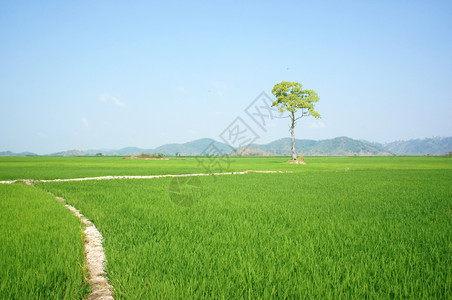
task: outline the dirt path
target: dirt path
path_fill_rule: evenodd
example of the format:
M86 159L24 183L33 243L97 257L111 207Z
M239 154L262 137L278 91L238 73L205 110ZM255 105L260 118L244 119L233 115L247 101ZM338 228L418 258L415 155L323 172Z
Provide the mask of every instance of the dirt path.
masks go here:
M89 278L88 282L91 286L92 292L87 298L89 300L109 300L113 299L113 287L108 283L108 279L106 275L105 268L106 259L102 244L103 237L92 222L84 216L73 206L66 204L65 199L52 194L57 200L65 204L66 208L70 210L85 226L84 232L85 244L85 257L89 274ZM16 182L23 182L28 185L32 185L38 182L66 182L77 181L100 180L129 179L148 179L172 177L207 176L240 175L252 173L293 173L290 171L256 171L249 170L240 172L208 173L186 174L174 174L139 176L108 176L92 177L65 179L37 180L27 179L23 179L4 181L0 181L0 184L12 184Z
M106 275L105 268L106 259L102 245L103 237L92 222L90 221L71 205L65 204L65 205L74 215L78 217L85 226L84 232L85 240L85 254L89 276L88 282L91 287L91 292L87 299L90 300L109 300L113 299L113 287L108 283L108 279ZM55 196L58 201L65 203L65 199Z
M101 180L129 179L153 179L157 178L178 177L201 176L212 176L235 175L240 175L252 173L294 173L291 171L260 171L246 170L248 171L234 172L212 173L206 173L184 174L171 174L157 175L135 176L131 175L131 176L126 175L124 176L110 176L88 177L77 178L59 179L40 180L26 179L21 179L5 181L0 181L0 184L11 184L17 182L33 183L40 182L44 183L49 182L69 182L78 181Z

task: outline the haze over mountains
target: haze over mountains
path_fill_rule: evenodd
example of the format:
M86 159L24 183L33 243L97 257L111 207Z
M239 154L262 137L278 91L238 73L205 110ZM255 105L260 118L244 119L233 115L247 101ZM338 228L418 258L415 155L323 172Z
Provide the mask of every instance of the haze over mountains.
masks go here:
M346 137L338 137L333 139L321 140L303 140L298 139L295 141L297 153L306 156L379 156L402 155L445 155L452 152L452 137L440 137L403 141L399 141L383 144L370 142L362 140L356 140ZM51 156L92 156L100 154L114 156L138 155L142 153L152 154L153 153L161 153L167 156L195 156L208 154L213 155L220 153L225 154L260 156L289 156L291 151L291 142L290 138L283 138L267 144L252 144L245 148L234 151L228 145L209 138L205 138L181 144L166 144L153 149L144 149L133 147L129 147L116 150L103 149L79 150L71 150L49 154ZM0 152L0 156L25 156L38 155L30 152L15 153L7 151L5 152Z

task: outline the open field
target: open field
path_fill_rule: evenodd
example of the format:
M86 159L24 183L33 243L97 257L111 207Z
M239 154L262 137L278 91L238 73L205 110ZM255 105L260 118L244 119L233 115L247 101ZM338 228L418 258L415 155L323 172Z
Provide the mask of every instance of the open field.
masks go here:
M85 282L84 260L81 227L77 219L60 203L56 201L54 197L36 188L17 183L12 185L0 185L0 299L78 299L85 296L90 289Z
M406 297L415 298L452 298L452 159L443 157L310 157L306 166L285 164L285 157L233 158L229 171L258 170L286 170L295 172L287 174L255 174L197 177L201 193L190 207L175 205L168 192L173 178L69 182L35 183L36 194L41 188L63 197L95 224L104 237L108 276L115 290L115 297L120 299L163 298L169 299L206 298L236 299L313 297L320 298ZM115 175L138 175L206 173L195 158L163 161L125 160L117 157L87 158L26 158L0 158L0 180L23 178L44 179ZM17 192L2 195L13 203L25 203L27 197L16 197ZM74 219L75 224L63 221L80 234L80 224ZM34 190L17 182L7 188L19 187ZM61 209L61 204L54 203L55 208L46 204L50 210Z
M342 171L348 168L352 170L373 170L380 169L384 170L407 169L451 169L452 160L447 157L306 157L308 164L302 167L284 163L288 158L276 157L261 157L257 158L241 157L232 157L228 160L218 160L219 164L209 164L210 160L204 157L198 158L172 158L168 160L130 160L119 157L0 157L0 180L23 179L47 179L123 175L141 175L207 173L214 172L257 170L276 170L300 172L335 171Z

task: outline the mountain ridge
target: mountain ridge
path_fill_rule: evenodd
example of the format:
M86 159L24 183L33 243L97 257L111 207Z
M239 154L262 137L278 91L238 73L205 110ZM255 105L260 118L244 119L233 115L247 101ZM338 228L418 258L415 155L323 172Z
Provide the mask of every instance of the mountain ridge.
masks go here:
M344 136L330 139L318 140L296 139L295 144L298 155L307 156L379 156L402 155L446 155L452 152L452 137L439 137L420 139L415 139L404 141L396 141L388 143L376 143L363 140L357 140ZM226 144L210 138L204 138L184 143L174 143L162 145L153 149L146 149L135 147L126 147L114 150L104 149L76 150L76 149L58 152L43 156L91 156L100 155L119 156L138 155L142 153L150 154L155 153L161 153L167 156L188 156L211 155L223 155L268 156L289 156L291 153L291 139L287 137L276 140L266 144L253 144L235 151ZM39 156L31 152L14 153L10 151L0 152L0 156Z

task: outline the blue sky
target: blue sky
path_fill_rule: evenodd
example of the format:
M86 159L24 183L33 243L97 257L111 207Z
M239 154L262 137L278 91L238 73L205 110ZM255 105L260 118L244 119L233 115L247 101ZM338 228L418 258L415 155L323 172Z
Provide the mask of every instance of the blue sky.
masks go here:
M167 143L181 143L204 137L220 140L219 135L239 116L259 135L258 144L289 136L287 119L268 120L264 131L243 111L263 92L270 94L273 85L283 80L301 82L305 88L314 89L321 97L316 107L323 119L301 118L296 129L296 139L324 139L342 136L379 142L452 135L452 1L245 1L61 1L0 1L0 151L30 151L41 154L70 149L117 148L132 146L151 148Z

